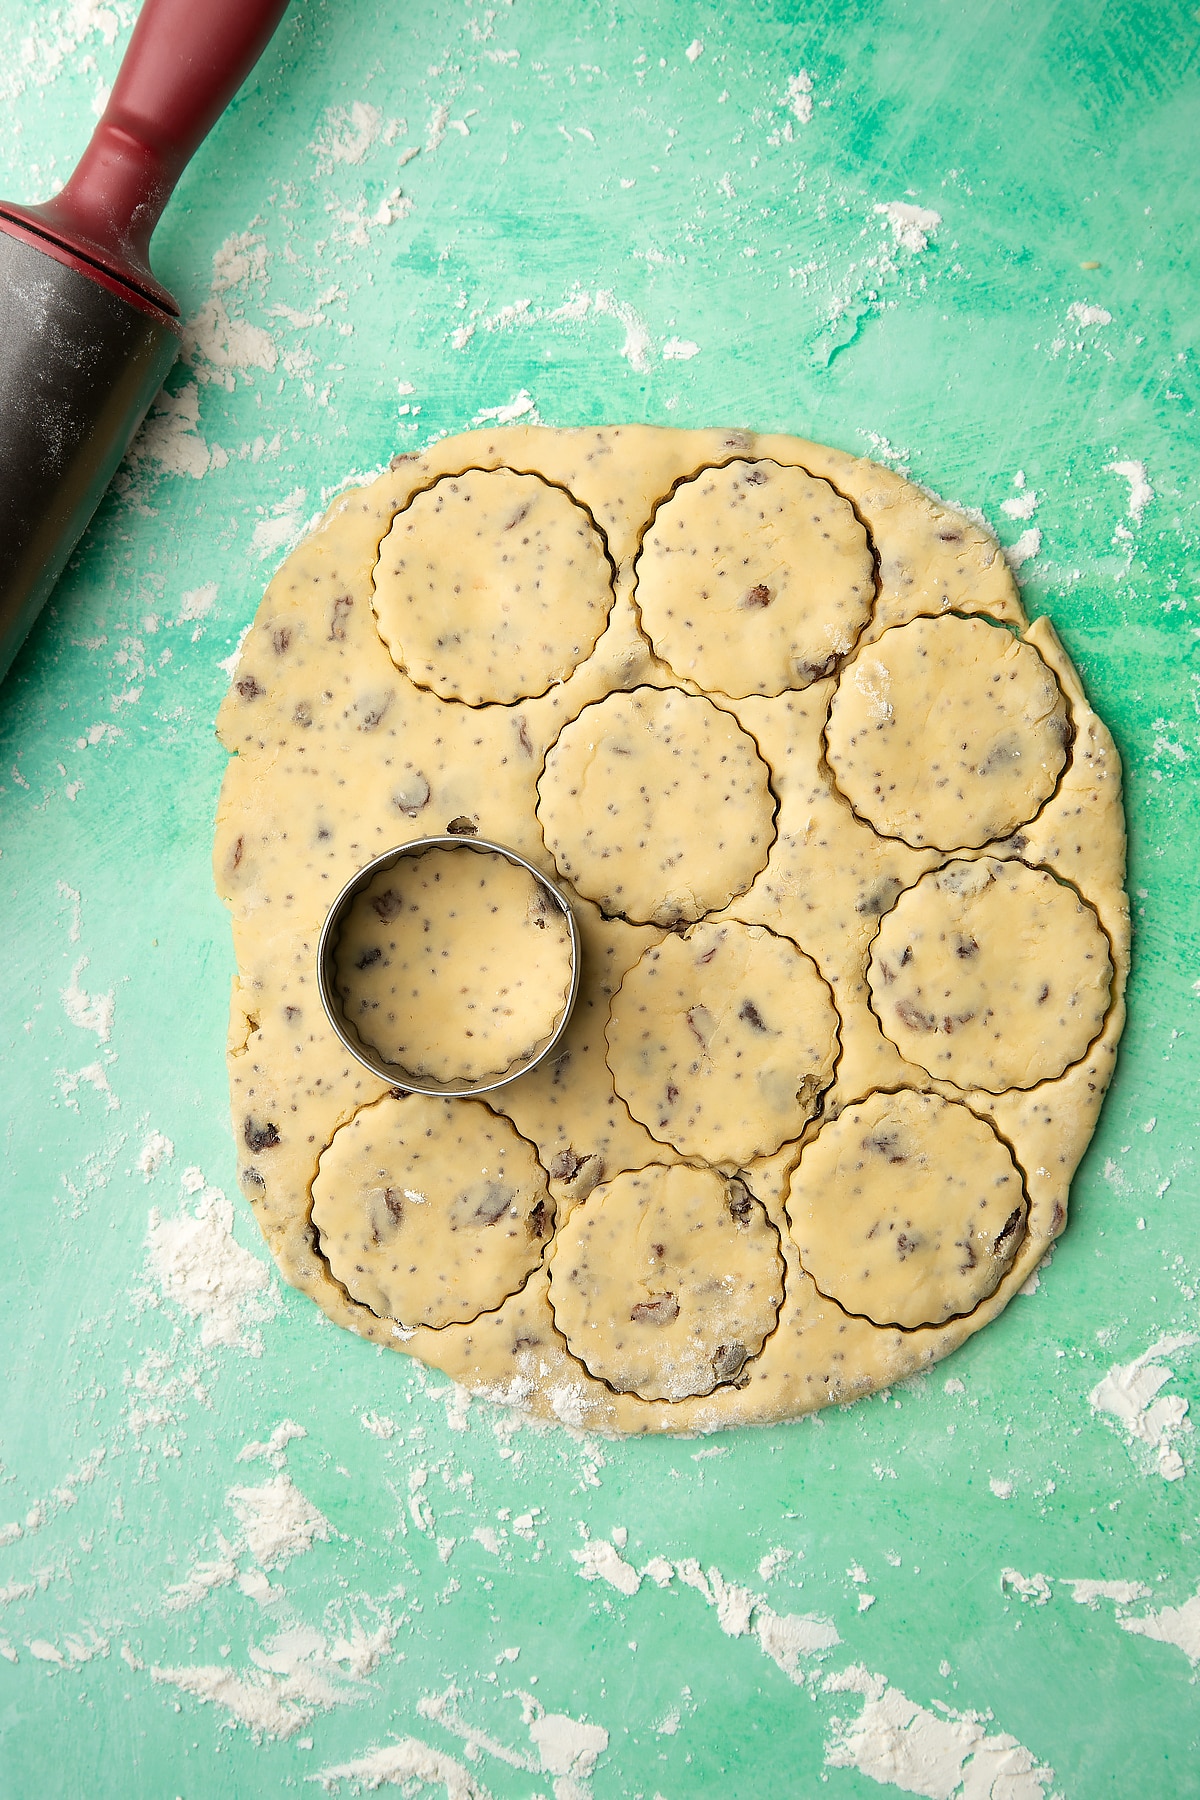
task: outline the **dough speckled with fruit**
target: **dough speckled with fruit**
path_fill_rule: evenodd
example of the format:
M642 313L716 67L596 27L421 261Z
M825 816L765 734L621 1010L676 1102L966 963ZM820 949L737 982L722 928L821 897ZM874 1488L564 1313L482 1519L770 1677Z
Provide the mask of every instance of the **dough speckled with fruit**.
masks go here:
M218 727L229 751L213 858L237 953L228 1056L240 1182L284 1275L351 1331L418 1357L468 1388L583 1430L684 1433L782 1419L888 1385L942 1358L1005 1307L1065 1226L1070 1179L1094 1129L1122 1028L1128 933L1119 761L1048 621L1028 623L1004 558L987 532L888 469L810 442L744 432L510 427L442 441L341 497L273 578L242 649ZM482 1102L400 1098L346 1052L325 1019L316 987L315 948L329 904L350 876L385 850L448 830L507 844L571 894L583 948L579 1002L553 1057ZM837 553L754 545L753 498L804 491ZM731 550L770 597L757 619L678 608L676 573L716 596L735 578ZM720 962L687 967L688 947L717 941L777 947L769 989ZM627 1004L652 967L671 974L662 1015L631 1028ZM413 557L453 572L436 617L425 612ZM474 581L503 556L503 591ZM906 1143L897 1163L862 1139ZM703 496L693 555L686 506ZM543 605L560 577L568 603ZM642 1244L639 1220L664 1219Z

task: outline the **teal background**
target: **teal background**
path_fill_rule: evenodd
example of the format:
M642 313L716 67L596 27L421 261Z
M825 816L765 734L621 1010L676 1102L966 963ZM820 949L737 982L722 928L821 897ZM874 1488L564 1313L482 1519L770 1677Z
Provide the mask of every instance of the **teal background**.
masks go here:
M1154 1608L1184 1605L1200 1586L1200 1479L1187 1429L1176 1439L1189 1473L1169 1484L1087 1397L1106 1370L1198 1320L1196 762L1200 725L1195 222L1200 208L1196 5L1119 0L707 5L294 3L258 71L187 171L155 241L156 268L193 320L211 296L214 255L232 234L252 234L258 271L221 295L231 317L270 335L255 364L181 363L167 383L197 423L164 467L163 427L124 468L0 695L5 1263L0 1517L22 1527L0 1554L0 1793L206 1799L278 1793L410 1735L461 1762L482 1793L516 1798L878 1795L880 1782L825 1761L834 1726L863 1702L821 1690L821 1677L858 1661L922 1705L975 1710L1054 1770L1002 1800L1199 1795L1197 1688L1184 1650L1121 1630L1113 1604L1074 1605L1066 1578L1144 1581ZM192 1166L232 1198L238 1243L266 1258L235 1181L222 1054L232 947L207 864L223 757L211 729L231 654L276 561L336 484L526 395L547 425L632 421L787 430L894 461L1013 541L1034 524L1042 547L1021 569L1029 611L1049 613L1118 741L1126 772L1136 957L1118 1075L1073 1193L1071 1224L1038 1288L927 1379L798 1425L698 1442L603 1443L515 1428L482 1403L452 1429L442 1380L340 1333L275 1278L256 1353L212 1345L146 1271L147 1214L191 1208L181 1173ZM69 172L129 33L132 7L8 2L0 21L0 192L38 200ZM801 1688L678 1581L627 1596L577 1573L581 1521L595 1537L628 1528L627 1559L696 1557L789 1611L830 1617L843 1640ZM259 1736L151 1670L223 1666L252 1681L286 1633L347 1634L354 1622L395 1635L372 1673L326 1675L335 1696L288 1738ZM249 1573L227 1491L274 1477L270 1461L235 1459L287 1418L301 1426L286 1467L335 1534L273 1575L269 1605L229 1583L182 1612L163 1597L226 1538ZM592 1774L538 1770L516 1690L610 1733ZM81 987L114 1000L109 1041L70 1021L61 996L82 956ZM923 251L899 247L875 208L902 199L941 215ZM357 162L328 149L355 101L378 110L378 131ZM418 1707L453 1686L459 1716L510 1753L479 1752ZM1154 495L1136 522L1116 460L1143 462ZM1163 1393L1195 1397L1200 1359L1182 1345ZM425 1467L435 1535L419 1530L408 1503L412 1470ZM1030 523L1003 515L1018 468L1040 500ZM1049 1578L1042 1606L1002 1586L1005 1567ZM175 1146L153 1177L137 1161L153 1129ZM788 82L810 75L811 121L788 107ZM182 596L212 584L210 610L181 621ZM796 1554L769 1582L756 1565L775 1544ZM502 1516L541 1507L531 1542ZM364 1410L396 1421L390 1439L363 1429ZM1073 322L1071 305L1104 309L1109 324ZM547 317L587 293L585 316ZM507 1530L493 1555L471 1532ZM103 1446L92 1481L68 1479Z

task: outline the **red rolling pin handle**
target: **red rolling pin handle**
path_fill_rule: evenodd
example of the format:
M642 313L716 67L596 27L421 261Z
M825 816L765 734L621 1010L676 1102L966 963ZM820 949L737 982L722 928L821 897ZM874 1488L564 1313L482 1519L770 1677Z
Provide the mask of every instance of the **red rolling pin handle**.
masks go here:
M144 0L107 106L74 173L58 195L39 207L3 209L174 312L178 309L150 271L150 237L183 169L259 58L286 8L287 0Z

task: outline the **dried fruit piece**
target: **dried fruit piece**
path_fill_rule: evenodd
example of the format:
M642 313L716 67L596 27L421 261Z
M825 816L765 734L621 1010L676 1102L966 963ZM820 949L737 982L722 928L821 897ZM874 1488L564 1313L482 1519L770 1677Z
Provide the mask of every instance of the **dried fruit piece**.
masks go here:
M790 941L765 929L728 920L703 922L650 948L625 976L611 1003L607 1030L608 1060L617 1092L652 1135L687 1155L734 1167L799 1136L831 1080L837 1052L838 1018L828 986L811 960Z
M990 1126L965 1107L929 1094L876 1094L847 1108L807 1146L791 1179L786 1211L803 1266L821 1292L848 1311L878 1324L913 1329L969 1313L999 1286L1025 1234L1026 1201L1021 1178L1009 1151Z
M703 687L737 697L802 688L829 671L850 650L871 613L875 590L873 557L866 532L850 505L828 482L799 467L736 460L682 482L658 510L645 535L638 559L636 596L644 627L657 653L676 672Z
M1065 761L1069 730L1065 699L1053 674L1034 647L988 621L949 616L896 626L862 649L843 671L831 705L827 734L827 756L838 787L858 815L882 833L917 847L974 848L1003 837L1034 817L1055 786Z
M511 1125L478 1101L388 1096L358 1111L325 1148L312 1187L312 1221L331 1272L353 1298L379 1315L409 1327L463 1324L496 1307L519 1288L539 1261L555 1208L534 1149Z
M538 812L547 845L560 871L607 914L665 926L698 919L746 890L764 865L774 834L774 806L767 769L752 738L733 717L706 699L671 689L645 687L613 694L586 708L565 727L550 751L539 787Z
M478 705L538 696L563 679L592 651L607 622L612 603L611 570L602 539L585 511L563 490L531 474L476 469L435 482L397 515L381 544L374 574L373 604L379 631L398 668L443 698Z
M908 1060L961 1087L997 1093L1055 1077L1084 1055L1102 1028L1111 1000L1112 967L1108 941L1092 908L1049 873L1018 862L981 858L951 863L919 880L884 918L871 950L868 975L874 1009L884 1030Z
M776 1322L783 1295L783 1268L776 1231L742 1182L728 1180L712 1169L656 1166L616 1176L576 1207L559 1231L550 1261L550 1298L557 1327L589 1372L622 1393L635 1393L647 1400L675 1400L710 1393L717 1385L737 1379L748 1359L757 1355Z

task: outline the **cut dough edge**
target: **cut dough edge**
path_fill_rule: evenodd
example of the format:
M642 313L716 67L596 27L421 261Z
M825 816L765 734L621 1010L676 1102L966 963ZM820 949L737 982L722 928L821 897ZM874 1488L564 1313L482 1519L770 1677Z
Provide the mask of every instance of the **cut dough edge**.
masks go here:
M789 1266L786 1285L794 1291L747 1390L702 1401L622 1405L611 1395L593 1395L554 1345L535 1273L525 1289L452 1346L424 1340L437 1335L422 1327L408 1345L457 1380L524 1405L543 1415L605 1431L704 1430L741 1422L768 1422L892 1382L948 1352L964 1334L938 1327L920 1347L887 1332L862 1335L827 1314ZM1015 591L995 545L974 527L931 501L914 502L912 486L875 465L793 440L718 433L654 434L650 428L545 435L520 427L476 436L487 443L469 461L559 476L576 495L592 463L598 470L594 511L621 561L635 535L615 513L617 483L602 476L614 440L629 443L649 491L665 491L662 472L768 455L824 476L828 468L839 491L861 487L861 512L879 553L880 587L875 616L860 642L909 617L969 607L1024 626ZM1120 994L1128 959L1128 911L1121 888L1086 878L1100 868L1113 875L1123 860L1123 834L1114 804L1120 778L1112 740L1085 700L1046 620L1026 629L1067 690L1076 722L1075 784L1067 779L1027 831L1038 864L1085 873L1079 888L1096 908L1113 942L1116 998L1104 1029L1085 1061L1041 1089L1015 1095L969 1097L976 1110L996 1120L1006 1137L1030 1137L1031 1222L1028 1240L1008 1278L972 1317L972 1330L998 1311L1029 1274L1065 1221L1066 1185L1091 1132L1124 1014ZM285 1134L282 1144L244 1162L247 1193L283 1272L353 1330L364 1327L327 1292L286 1194L303 1168ZM333 600L350 586L364 557L353 549L355 521L371 535L381 515L359 489L339 499L315 537L304 546L313 586ZM251 944L244 922L234 930L249 954L234 993L231 1066L240 1116L246 1096L264 1117L288 1116L289 1096L264 1091L264 1072L253 1067L262 1049ZM222 706L219 730L228 749L275 763L236 684ZM521 1350L511 1382L496 1380L499 1341L520 1334L522 1320L545 1342L546 1371L521 1375ZM462 439L437 445L421 459L427 481L460 470L465 453ZM784 1340L805 1350L794 1369L781 1370L775 1346ZM403 464L374 486L387 489L389 507L411 466ZM259 616L269 626L286 598L273 584ZM621 480L622 517L637 523L639 503ZM1081 813L1102 819L1101 843L1091 824L1077 834L1071 821ZM651 665L638 676L653 685L681 685ZM343 1085L370 1090L370 1078L342 1069ZM1049 1096L1057 1119L1070 1118L1067 1138L1045 1114ZM362 1335L393 1342L389 1329L378 1321ZM914 555L914 507L922 522L921 557ZM577 713L589 702L586 692L576 692L569 704ZM218 830L218 865L229 842ZM621 587L608 629L620 611Z

